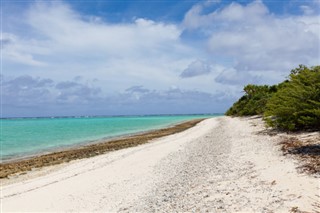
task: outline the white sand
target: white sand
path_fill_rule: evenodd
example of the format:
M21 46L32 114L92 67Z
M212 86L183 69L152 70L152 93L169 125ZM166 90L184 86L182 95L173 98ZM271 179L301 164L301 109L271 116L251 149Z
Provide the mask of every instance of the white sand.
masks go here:
M221 117L206 120L187 131L159 139L151 143L110 153L87 159L80 160L30 173L25 176L18 177L15 182L10 184L3 182L1 193L1 212L20 211L32 212L37 211L79 211L146 212L198 211L223 212L289 212L294 206L301 210L312 212L318 211L320 183L318 178L297 173L293 160L282 156L276 143L279 139L278 135L273 137L259 133L263 128L261 120Z

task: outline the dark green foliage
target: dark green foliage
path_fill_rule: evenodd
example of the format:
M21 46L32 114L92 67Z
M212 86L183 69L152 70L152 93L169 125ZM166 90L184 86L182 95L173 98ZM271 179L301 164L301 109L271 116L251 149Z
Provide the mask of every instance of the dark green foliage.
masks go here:
M266 110L264 114L267 122L270 126L286 130L315 129L320 129L320 66L310 68L300 65L299 68L292 70L288 81L283 83L278 89L277 93L268 101Z
M264 114L265 119L269 125L281 129L295 131L293 130L312 129L320 130L320 66L310 68L300 65L297 69L292 70L288 80L286 80L278 85L270 86L266 86L248 85L244 87L245 95L240 98L226 113L226 115L233 115L240 116Z
M263 114L265 110L267 101L269 100L273 93L277 92L277 87L275 86L270 86L264 85L260 86L250 84L244 87L245 96L244 94L226 113L226 115L245 116L252 115Z

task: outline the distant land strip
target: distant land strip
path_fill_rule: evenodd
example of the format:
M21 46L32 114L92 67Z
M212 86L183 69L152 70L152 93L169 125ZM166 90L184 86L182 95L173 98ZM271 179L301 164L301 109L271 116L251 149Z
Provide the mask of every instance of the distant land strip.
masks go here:
M98 155L103 154L107 152L126 148L135 146L146 143L154 139L181 132L194 126L205 119L196 119L189 121L178 124L174 126L157 130L153 130L143 133L130 136L124 138L120 138L97 143L65 150L37 156L31 158L8 162L2 163L0 165L0 178L6 178L10 175L18 173L22 174L23 173L32 170L32 168L37 168L59 164L71 161L73 160L91 157Z

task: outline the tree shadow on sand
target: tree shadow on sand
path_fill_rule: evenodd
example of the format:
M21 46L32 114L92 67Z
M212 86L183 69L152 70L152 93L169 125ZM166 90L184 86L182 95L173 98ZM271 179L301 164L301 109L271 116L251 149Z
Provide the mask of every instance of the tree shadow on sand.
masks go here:
M290 137L285 139L280 143L281 147L282 152L283 151L284 155L290 155L295 156L302 161L303 165L302 165L297 168L301 171L311 174L316 174L320 175L320 142L317 137L313 140L302 141L295 137Z
M317 145L304 145L299 147L295 147L291 149L288 150L288 153L291 154L305 155L316 156L320 156L320 144L315 144Z

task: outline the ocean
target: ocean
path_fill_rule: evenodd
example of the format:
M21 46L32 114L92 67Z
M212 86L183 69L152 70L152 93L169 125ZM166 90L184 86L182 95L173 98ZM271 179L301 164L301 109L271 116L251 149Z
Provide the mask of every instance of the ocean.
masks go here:
M199 118L205 118L219 116L220 115L196 115L162 116L139 116L117 117L78 117L56 118L26 118L0 119L1 125L1 134L0 138L1 158L3 161L25 157L60 149L94 142L98 142L104 139L138 133L140 132L167 127L181 122Z

